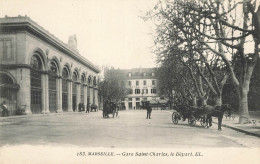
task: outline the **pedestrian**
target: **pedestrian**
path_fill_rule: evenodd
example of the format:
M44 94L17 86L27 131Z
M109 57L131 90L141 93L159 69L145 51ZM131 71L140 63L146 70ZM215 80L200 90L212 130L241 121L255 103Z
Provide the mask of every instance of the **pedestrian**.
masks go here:
M90 109L90 103L87 103L86 109L87 107L86 113L89 113Z
M119 105L116 105L116 110L115 111L116 117L118 117Z
M136 109L134 105L134 111Z
M82 111L85 111L85 106L83 102L81 107L82 109Z
M82 111L81 110L81 108L82 104L80 102L78 105L78 112Z
M146 103L147 116L146 119L151 119L151 118L152 106L151 108L150 103L148 100Z
M8 117L9 115L8 107L7 106L5 101L4 100L1 106L2 110L3 108L2 115L4 118L5 116Z

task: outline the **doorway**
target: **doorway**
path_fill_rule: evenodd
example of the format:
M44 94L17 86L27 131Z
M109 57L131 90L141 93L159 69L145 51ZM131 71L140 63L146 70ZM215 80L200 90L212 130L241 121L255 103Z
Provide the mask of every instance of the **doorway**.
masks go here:
M73 94L72 99L73 111L75 112L77 107L76 100L76 96L77 95Z

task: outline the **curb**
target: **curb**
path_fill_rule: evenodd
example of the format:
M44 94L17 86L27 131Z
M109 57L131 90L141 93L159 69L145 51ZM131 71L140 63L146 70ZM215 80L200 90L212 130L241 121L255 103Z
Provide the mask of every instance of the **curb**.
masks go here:
M260 139L260 134L258 134L251 132L238 128L224 124L221 125L224 127L229 128L240 132L244 133L248 135L253 135L251 136L259 137ZM212 121L212 123L218 124L217 123Z

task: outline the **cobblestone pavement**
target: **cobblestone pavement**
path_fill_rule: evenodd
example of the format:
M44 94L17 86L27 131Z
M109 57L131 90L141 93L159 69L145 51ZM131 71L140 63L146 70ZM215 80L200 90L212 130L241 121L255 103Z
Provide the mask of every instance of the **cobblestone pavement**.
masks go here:
M260 142L259 138L252 136L224 127L222 131L217 131L217 125L213 125L211 128L207 129L199 125L193 127L188 125L187 121L181 121L176 125L172 123L170 111L158 111L154 110L152 113L152 119L145 119L146 115L146 111L142 110L137 110L133 111L119 111L119 118L102 119L102 112L80 113L57 114L51 115L41 115L29 117L20 117L4 119L0 119L0 146L10 146L27 144L34 145L72 145L90 147L124 148L151 148L155 147L166 148L213 148L217 147L221 148L234 147L249 147L256 148L260 146Z

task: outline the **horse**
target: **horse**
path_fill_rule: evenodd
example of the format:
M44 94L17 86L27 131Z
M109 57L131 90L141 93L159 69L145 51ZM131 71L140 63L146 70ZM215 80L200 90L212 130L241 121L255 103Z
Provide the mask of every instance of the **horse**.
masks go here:
M228 104L224 104L220 106L213 106L207 105L200 107L200 111L202 111L202 112L206 117L206 124L210 126L212 126L212 117L217 117L218 119L218 130L222 130L221 128L223 116L225 111L230 112L231 112L231 106Z
M110 108L110 103L107 99L105 102L104 100L103 107L103 118L109 118L109 116L108 116L111 106Z

